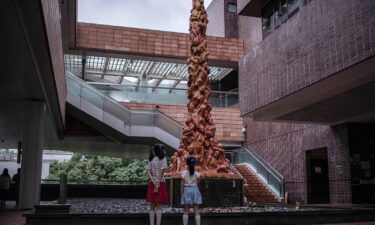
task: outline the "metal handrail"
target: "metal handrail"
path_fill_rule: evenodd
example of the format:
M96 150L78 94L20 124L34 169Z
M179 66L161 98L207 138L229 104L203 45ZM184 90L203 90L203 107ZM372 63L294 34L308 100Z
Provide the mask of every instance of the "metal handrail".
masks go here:
M246 178L245 180L241 173L237 170L235 166L234 166L231 162L230 167L232 171L233 172L238 175L239 175L240 178L243 179L245 184L247 183Z
M158 89L175 90L184 91L188 91L188 89L184 88L180 88L162 87L156 87L141 85L133 85L119 84L96 82L87 82L85 83L95 86L103 87L101 86L108 87L112 86L117 87L122 87L141 88ZM238 88L228 91L221 91L211 90L212 93L222 94L239 95ZM233 91L236 90L238 91Z
M243 147L244 148L239 148L238 150L233 152L232 154L236 155L237 153L238 157L234 157L232 164L239 164L243 163L251 165L255 169L258 176L262 177L273 190L278 193L281 198L283 198L285 189L284 186L284 177L279 173L262 158L258 154L251 150ZM243 156L239 155L242 154L244 153L247 155L241 155Z
M89 84L83 81L68 70L66 70L66 75L69 79L73 79L75 81L85 86L85 88L89 88L89 89L107 100L111 101L111 102L129 112L132 110L128 107L120 103L109 96L103 93L96 88Z
M132 124L132 117L138 114L141 115L146 115L150 116L149 118L153 121L150 125L155 126L156 119L160 118L168 122L171 127L173 126L178 129L178 133L169 133L178 138L181 136L183 127L182 124L170 117L156 110L152 110L132 109L120 103L104 93L103 93L96 88L89 84L88 84L76 76L70 71L66 70L66 77L76 83L80 85L80 93L78 94L81 98L85 98L82 93L82 89L86 89L98 96L101 100L110 102L122 110L124 110L124 115L129 114L129 123L127 123L125 119L123 119L124 123L124 127L126 125L133 126L138 124ZM103 104L102 110L107 112ZM69 90L69 86L68 84L68 92Z
M250 150L251 149L246 148L242 148L243 150L248 152L250 154L255 158L257 159L257 163L261 164L266 170L274 176L275 176L276 179L281 182L282 181L284 180L284 177L277 171L271 166L261 157L255 152Z

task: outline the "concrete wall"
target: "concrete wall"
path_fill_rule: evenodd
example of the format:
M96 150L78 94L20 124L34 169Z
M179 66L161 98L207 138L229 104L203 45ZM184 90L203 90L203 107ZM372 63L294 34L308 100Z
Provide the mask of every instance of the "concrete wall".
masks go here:
M174 57L182 57L187 58L190 54L190 47L189 34L170 32L151 30L113 26L93 24L83 23L77 23L77 47L84 49L91 49L107 51L125 52L135 54L148 54L153 56ZM234 38L208 37L208 49L210 53L209 59L213 60L237 62L243 55L243 41Z
M223 37L225 37L225 33L224 10L224 0L213 0L210 4L207 9L206 9L209 21L207 28L206 34L210 36Z
M238 29L237 22L238 18L237 13L233 13L228 11L228 4L237 4L237 0L213 0L208 7L207 11L209 22L207 29L207 35L212 36L231 38L238 38Z
M365 59L375 55L375 29L375 1L371 0L358 1L354 0L313 0L299 10L299 12L289 19L261 42L250 50L240 61L239 71L240 83L240 96L241 114L244 115L271 103L290 94L328 77ZM240 34L240 38L247 37Z
M244 137L242 131L243 121L239 114L239 108L225 108L213 107L211 112L217 129L216 132L216 139L224 141L243 141ZM159 110L177 121L184 125L187 118L187 110L186 106L171 105L161 104L157 104L160 107ZM144 109L151 110L155 108L156 104L141 103L127 103L123 102L123 104L131 108L136 109Z

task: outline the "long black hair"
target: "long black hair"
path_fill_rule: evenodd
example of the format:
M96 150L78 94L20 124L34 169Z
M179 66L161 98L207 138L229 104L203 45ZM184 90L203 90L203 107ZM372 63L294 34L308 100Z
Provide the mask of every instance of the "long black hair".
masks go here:
M3 171L4 172L0 175L3 177L10 177L9 173L7 168L4 168Z
M190 175L192 176L194 174L195 170L195 168L194 167L197 161L195 157L191 156L190 156L186 159L186 163L188 166Z
M158 157L160 160L164 158L165 156L165 148L163 144L155 144L152 148L150 152L149 159L150 163L154 157Z

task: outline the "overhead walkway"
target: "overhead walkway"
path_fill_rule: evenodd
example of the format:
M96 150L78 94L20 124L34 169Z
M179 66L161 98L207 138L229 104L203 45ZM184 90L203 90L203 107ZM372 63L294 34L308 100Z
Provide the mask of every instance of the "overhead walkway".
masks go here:
M67 97L68 110L74 116L109 137L115 141L126 144L152 145L155 143L160 142L168 146L171 150L179 148L179 139L182 134L182 125L173 119L156 110L136 110L128 108L100 91L91 85L86 83L69 71L66 71L66 77L68 90Z

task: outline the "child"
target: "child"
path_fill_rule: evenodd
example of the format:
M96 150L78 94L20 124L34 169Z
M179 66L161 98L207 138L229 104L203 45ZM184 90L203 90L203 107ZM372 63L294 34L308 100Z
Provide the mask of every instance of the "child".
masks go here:
M162 216L161 204L168 201L167 189L164 177L164 172L167 167L167 162L166 160L164 146L161 144L157 144L153 146L151 151L148 163L147 172L149 179L146 202L150 202L150 209L149 213L150 221L150 225L154 225L155 217L155 208L156 210L156 217L157 225L160 225Z
M196 171L194 167L197 161L195 157L188 157L186 161L189 171L186 170L181 173L182 180L181 181L181 192L182 194L181 199L181 203L184 207L183 221L183 225L187 225L190 209L192 205L195 215L195 219L196 225L200 225L201 219L199 212L199 205L202 204L202 198L198 186L200 175L200 173Z

